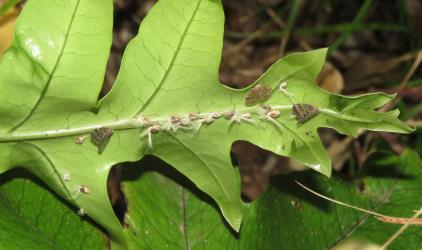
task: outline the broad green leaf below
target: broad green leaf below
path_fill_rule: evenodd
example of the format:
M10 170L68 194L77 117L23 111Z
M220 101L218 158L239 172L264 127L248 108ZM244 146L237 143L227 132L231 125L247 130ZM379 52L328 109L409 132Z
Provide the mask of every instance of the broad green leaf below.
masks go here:
M147 157L140 164L125 166L123 170L124 175L123 190L129 201L125 220L126 226L125 235L129 244L129 249L228 249L232 250L237 249L237 243L232 234L232 230L218 211L210 197L206 195L195 187L195 185L180 174L169 168L169 166L153 158Z
M242 228L244 235L254 235L258 240L254 241L246 237L240 245L242 249L275 249L282 243L283 249L302 248L311 245L315 249L330 249L347 240L351 239L383 245L402 225L385 223L378 220L373 216L321 199L298 186L294 181L297 180L316 191L324 195L343 202L390 216L409 218L413 216L415 211L422 207L422 203L419 194L422 189L422 161L418 154L411 150L406 150L399 157L389 152L376 152L367 159L363 167L364 171L361 178L352 181L336 176L328 181L309 172L277 177L272 180L272 186L265 195L251 205L251 213L245 213L244 227ZM422 227L412 226L397 238L388 249L403 249L416 250L420 249ZM254 225L258 220L260 223L260 227ZM288 224L290 230L285 230ZM269 213L273 216L264 216ZM268 237L274 238L271 242Z
M100 230L74 212L75 208L72 208L62 202L54 195L44 187L39 186L39 180L38 180L21 169L14 169L3 175L0 181L0 249L11 250L20 250L25 249L38 250L69 249L67 250L80 249L93 250L95 249L102 250L107 248L108 240L101 230Z
M157 161L146 161L141 164L151 167L139 168L131 167L126 169L124 188L129 204L126 220L128 227L124 230L131 249L240 249L244 250L253 249L271 250L276 249L330 249L348 240L371 242L382 246L402 225L384 223L367 214L323 200L298 186L294 181L297 180L325 195L343 202L392 216L410 218L422 205L419 195L422 190L422 159L414 152L408 149L400 157L387 152L379 152L370 156L364 167L365 173L362 178L352 181L347 181L336 175L329 182L322 176L315 175L309 171L274 177L269 188L264 195L244 208L244 222L239 234L232 231L224 222L210 199L183 177L168 170L168 167ZM422 227L411 226L398 237L388 249L402 249L419 250L421 241Z
M223 42L224 12L220 0L159 0L142 23L138 36L128 45L117 80L109 94L97 103L111 41L112 17L112 0L71 0L61 1L29 0L18 20L12 47L3 55L0 65L0 173L21 165L41 178L60 195L86 211L87 215L104 227L111 235L114 246L124 248L126 244L121 226L115 216L109 202L106 187L107 177L112 164L137 161L148 154L158 156L191 180L197 187L215 200L233 230L239 230L242 218L238 177L231 164L230 151L232 143L238 140L249 141L263 148L294 159L328 176L331 174L331 161L319 139L317 129L321 127L331 127L344 134L355 135L360 128L405 133L412 131L397 119L398 111L383 113L375 110L390 100L391 96L380 93L349 97L330 94L320 89L313 83L324 62L326 49L292 54L274 63L267 72L249 87L241 90L230 89L219 82L218 73ZM273 90L272 96L263 105L245 106L245 100L253 86L263 82ZM90 132L103 127L115 129L102 154L91 142ZM318 114L299 125L292 115L292 107L300 103L308 104L319 110ZM80 192L80 186L88 186L91 191L89 195Z

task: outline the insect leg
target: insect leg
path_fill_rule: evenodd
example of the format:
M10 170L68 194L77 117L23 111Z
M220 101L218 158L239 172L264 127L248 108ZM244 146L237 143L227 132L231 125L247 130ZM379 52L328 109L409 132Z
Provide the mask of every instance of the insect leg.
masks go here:
M286 98L287 96L290 102L292 103L290 104L295 104L296 102L293 97L293 94L290 93L286 90L287 86L287 81L286 83L285 81L281 83L279 88L280 92L286 96Z

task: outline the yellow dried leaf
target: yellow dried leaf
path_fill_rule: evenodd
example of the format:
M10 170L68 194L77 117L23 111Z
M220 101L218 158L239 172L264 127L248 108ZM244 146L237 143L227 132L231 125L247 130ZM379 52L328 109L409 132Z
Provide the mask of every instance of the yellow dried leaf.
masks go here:
M13 10L9 12L2 16L0 16L0 56L3 54L4 50L8 48L11 44L13 35L13 32L17 16L18 16L18 12L17 10Z

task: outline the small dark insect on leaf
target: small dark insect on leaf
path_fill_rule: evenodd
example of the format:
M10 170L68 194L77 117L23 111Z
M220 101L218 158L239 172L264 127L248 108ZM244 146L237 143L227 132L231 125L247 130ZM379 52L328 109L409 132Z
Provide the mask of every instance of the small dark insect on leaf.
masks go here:
M255 86L254 86L246 97L245 100L245 105L248 106L252 106L265 101L272 95L272 89L268 86L260 83Z
M106 145L108 144L109 140L113 133L113 129L111 128L104 127L102 128L98 128L91 132L91 140L98 148L98 152L101 154L104 150Z
M299 124L302 124L316 116L318 113L319 115L319 110L318 108L313 106L314 105L306 104L294 104L292 108L292 112Z

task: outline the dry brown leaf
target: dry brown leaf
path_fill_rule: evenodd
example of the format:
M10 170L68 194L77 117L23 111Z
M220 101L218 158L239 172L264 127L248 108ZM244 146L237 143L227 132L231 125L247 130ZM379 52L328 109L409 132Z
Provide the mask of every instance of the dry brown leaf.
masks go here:
M337 140L333 141L328 149L328 151L332 159L333 169L337 171L341 171L345 163L349 158L351 155L351 153L349 149L350 145L353 140L353 138L349 137L344 138L346 139L341 140Z
M16 19L18 15L18 11L17 10L13 10L2 16L0 16L0 56L3 54L4 50L8 48L10 45L12 40L14 27L15 25Z
M332 93L340 93L344 88L344 80L342 75L338 69L330 63L327 61L324 66L317 80L318 85L322 88Z

